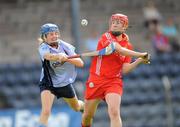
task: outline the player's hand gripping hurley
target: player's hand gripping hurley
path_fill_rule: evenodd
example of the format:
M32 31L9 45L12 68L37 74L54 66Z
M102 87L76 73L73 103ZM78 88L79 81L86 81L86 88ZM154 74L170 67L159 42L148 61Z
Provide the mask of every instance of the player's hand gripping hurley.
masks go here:
M147 53L147 55L146 55L142 57L141 58L145 61L142 63L146 64L150 64L151 55Z

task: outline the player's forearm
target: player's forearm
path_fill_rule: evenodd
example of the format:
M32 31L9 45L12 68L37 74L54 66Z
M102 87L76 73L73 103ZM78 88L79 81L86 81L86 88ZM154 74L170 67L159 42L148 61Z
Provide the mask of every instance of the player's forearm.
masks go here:
M68 62L75 65L75 66L79 67L83 67L84 66L84 62L79 58L75 58L71 59L67 59L66 63L67 62Z
M44 55L44 57L46 60L55 61L59 61L60 57L59 54L56 54L48 53Z
M146 56L144 55L147 55L147 53L142 53L131 50L127 49L123 47L118 44L115 44L115 50L119 53L126 56L140 57Z
M123 74L126 74L134 70L138 65L142 63L143 59L142 61L142 58L138 58L137 60L129 64L124 64L123 67Z

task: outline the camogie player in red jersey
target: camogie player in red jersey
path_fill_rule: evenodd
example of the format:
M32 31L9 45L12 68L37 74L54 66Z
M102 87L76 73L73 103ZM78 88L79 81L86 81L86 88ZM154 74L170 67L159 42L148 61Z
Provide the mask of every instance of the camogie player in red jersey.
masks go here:
M90 73L87 83L86 81L85 101L84 112L82 116L82 127L91 127L92 123L93 117L96 111L98 105L101 100L105 100L107 104L108 108L108 112L110 119L110 127L122 127L122 123L120 115L120 111L121 97L123 93L123 87L122 74L125 74L131 71L136 68L139 64L144 63L148 63L150 58L146 57L142 57L144 56L148 56L148 54L146 53L141 53L133 51L132 50L133 49L131 44L129 41L128 35L124 33L125 31L128 27L128 18L126 15L120 14L113 14L110 19L109 24L109 31L108 31L101 36L98 43L97 50L99 50L106 47L107 46L111 43L115 43L115 52L109 55L105 56L98 56L93 58L92 61L90 69ZM129 54L125 51L120 49L122 48L121 47L131 50L130 56L126 56ZM135 61L131 63L131 56L135 56L138 57Z

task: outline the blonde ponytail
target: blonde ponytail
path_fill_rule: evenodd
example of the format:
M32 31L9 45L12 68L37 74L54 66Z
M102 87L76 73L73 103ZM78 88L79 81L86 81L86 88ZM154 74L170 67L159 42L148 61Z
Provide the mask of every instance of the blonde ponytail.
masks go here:
M39 45L45 42L45 35L43 35L37 39L39 43Z
M40 36L37 40L39 44L39 45L43 43L44 42L42 38Z

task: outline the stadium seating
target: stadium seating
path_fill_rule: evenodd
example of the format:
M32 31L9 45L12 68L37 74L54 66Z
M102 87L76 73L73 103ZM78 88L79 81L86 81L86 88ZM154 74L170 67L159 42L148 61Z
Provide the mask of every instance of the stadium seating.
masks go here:
M172 56L175 61L171 61L166 58L166 56L158 56L158 60L156 57L152 57L152 61L157 61L150 64L152 65L144 65L139 67L135 70L129 75L124 75L124 94L122 98L122 106L121 111L123 122L125 127L154 127L152 126L160 127L164 127L167 123L163 120L167 118L166 110L167 106L166 98L167 99L163 82L162 81L162 76L166 75L169 77L171 84L171 95L173 107L174 123L175 127L178 127L180 123L177 121L180 117L180 110L179 106L180 102L180 96L179 92L180 88L180 77L179 68L180 60L175 56L180 57L177 54ZM3 72L0 77L1 87L0 92L7 98L6 107L22 108L29 107L40 106L39 90L38 85L39 77L41 68L39 63L29 63L27 64L10 64L4 65L3 63L0 67L0 72ZM98 108L101 109L97 111L94 122L94 126L103 127L108 125L109 118L107 112L107 106L105 103L101 103ZM83 100L84 86L85 82L88 76L83 74L88 71L88 67L78 70L78 76L77 80L74 85L77 92L78 97ZM58 104L64 104L64 101L55 101L55 105ZM162 61L165 62L168 67L162 64ZM171 59L168 53L168 58Z

